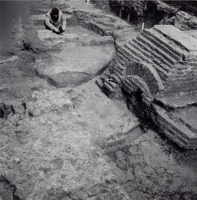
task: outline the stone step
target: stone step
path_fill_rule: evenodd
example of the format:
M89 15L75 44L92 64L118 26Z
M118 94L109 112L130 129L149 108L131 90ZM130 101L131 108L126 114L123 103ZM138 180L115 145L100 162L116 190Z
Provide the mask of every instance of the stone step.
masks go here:
M137 87L133 84L131 80L127 79L124 79L123 82L123 87L126 91L130 93L138 90L138 87Z
M170 54L168 54L159 47L146 38L142 35L140 36L138 36L137 39L138 40L144 44L144 46L149 48L150 50L150 52L152 52L156 55L157 55L158 58L160 58L160 57L165 59L169 64L169 65L173 65L179 61L179 59L177 59L173 58Z
M118 87L117 83L116 83L112 81L106 81L112 88L117 89Z
M142 57L141 55L141 60L142 60L148 63L153 64L153 65L158 72L162 79L162 80L166 80L167 76L168 78L169 72L170 70L172 70L164 65L162 65L156 60L150 60L148 57L144 56L145 54L143 51L144 55ZM141 54L142 56L142 53L138 53L140 50L141 52L141 48L138 52L137 50L136 52L137 48L135 48L135 45L133 49L130 49L131 51L136 53L137 54ZM131 42L130 45L132 44Z
M190 143L189 141L192 134L193 136L193 134L190 130L186 128L182 125L178 124L178 123L176 124L169 119L168 117L163 117L165 116L160 113L158 115L158 120L160 124L164 127L165 127L165 134L172 139L181 146L183 147L187 147L185 146L190 145Z
M119 57L117 55L116 62L117 62L121 64L123 66L125 66L125 62Z
M197 40L193 37L187 34L182 31L181 31L177 28L171 25L156 25L152 28L161 35L168 39L170 41L174 43L182 49L185 50L190 53L189 55L194 53L197 52Z
M145 37L156 45L158 46L173 57L178 60L179 59L184 55L188 55L189 54L185 51L179 48L177 45L170 41L166 38L154 30L152 29L145 29L143 33L144 38Z
M136 49L132 51L137 55L141 54L141 58L137 60L143 61L142 60L148 63L154 64L153 65L158 72L162 79L162 80L166 80L166 78L167 78L169 74L168 75L168 70L164 70L166 69L164 67L159 64L161 63L159 63L155 60L151 61L148 57L142 56L142 55L141 53L137 53Z
M107 82L104 82L103 87L107 89L110 93L114 93L115 91L113 87Z
M104 81L106 79L110 76L108 75L110 74L106 73L106 71L100 75L100 79Z
M124 71L125 73L125 68L118 63L117 62L114 68L114 70L119 72L119 74L123 75Z
M117 53L117 59L121 60L121 61L125 63L131 62L129 60L122 55L123 54L119 52L115 52ZM124 64L126 65L128 64Z
M147 58L148 57L143 56L140 52L138 54L135 48L135 50L132 50L133 54L129 53L127 50L123 49L122 48L120 52L118 49L117 55L118 53L118 57L123 57L121 58L127 61L125 62L129 62L132 61L133 58L135 61L139 61L143 60L143 61L147 62L147 61L151 63L151 62L153 63L151 64L156 63L153 65L155 68L158 72L162 79L162 80L166 80L166 79L169 75L167 70L165 70L163 66L161 66L159 65L161 64L156 61L153 62ZM141 57L142 58L136 57L139 56L140 53ZM120 73L117 74L121 75ZM124 51L124 55L123 53ZM126 52L126 56L125 54ZM135 56L134 54L135 52Z
M151 60L155 59L154 58L149 52L149 51L146 50L146 51L143 49L142 48L140 45L136 44L137 43L133 40L134 41L130 42L126 45L125 45L128 49L132 50L136 49L141 52L145 55L146 55L146 57L150 59L150 62L153 62Z
M118 62L116 62L116 66L122 70L125 70L126 69L125 65L123 65Z
M123 76L123 75L116 72L114 75L116 76L121 80Z
M117 54L118 58L124 61L127 66L127 63L131 62L132 60L136 61L140 61L141 60L137 57L133 55L132 55L129 57L124 54L120 51L118 49Z
M145 38L153 44L162 50L168 55L169 55L173 58L178 62L179 62L179 59L180 61L183 55L178 54L173 51L170 49L164 44L163 44L156 39L150 35L146 34L143 32L142 34L144 37Z
M120 76L119 78L116 74L112 74L110 78L116 83L119 84L121 81Z
M161 59L159 62L158 59L155 59L156 55L154 58L153 54L154 56L154 53L151 53L149 50L149 48L143 46L143 43L138 41L133 40L133 43L128 43L130 44L126 46L130 49L132 48L129 46L132 46L140 51L151 61L148 62L153 63L155 63L165 70L168 74L171 70L171 66L169 66L170 64L165 62L165 61L161 63Z
M158 35L157 36L159 35L160 38L165 38L164 41L167 41L168 39L168 44L170 42L174 44L174 46L175 44L177 48L178 46L180 50L189 52L189 49L185 48L181 43L174 38L170 37L170 35L167 35L161 31L154 27L152 30L154 31L154 35Z
M122 70L116 66L114 68L115 74L117 72L122 75L123 70Z
M114 72L116 75L120 77L124 75L123 74L122 71L120 71L116 69L115 68Z
M102 88L103 86L103 81L100 79L98 79L94 82L99 86L97 87Z
M164 80L165 81L168 77L169 76L168 72L167 72L161 67L157 64L154 64L153 66L156 70L160 76L162 80ZM155 60L155 62L156 62L156 61Z
M130 87L134 87L133 84L133 82L129 79L125 79L124 82ZM137 88L137 87L136 86L136 88Z
M134 57L138 58L139 61L144 61L150 63L152 62L150 59L143 54L141 53L143 52L136 50L138 49L132 48L134 49L130 48L130 50L125 44L125 46L121 48L121 50L124 54L125 55L129 57L132 56L136 56Z
M173 31L174 30L176 30L177 34L173 33L168 30L168 25L166 25L166 26L161 29L162 28L155 28L160 26L155 26L154 28L150 29L145 30L144 33L151 35L153 37L161 43L165 45L172 51L175 53L179 54L181 56L180 59L188 61L192 60L197 58L197 45L195 44L197 41L196 39L186 34L174 27Z

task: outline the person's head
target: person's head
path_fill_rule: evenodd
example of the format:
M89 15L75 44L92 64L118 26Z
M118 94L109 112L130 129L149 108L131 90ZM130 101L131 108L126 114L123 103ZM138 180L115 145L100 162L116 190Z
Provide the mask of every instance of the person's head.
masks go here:
M58 8L53 8L51 12L51 15L54 17L58 17L59 13L59 12Z

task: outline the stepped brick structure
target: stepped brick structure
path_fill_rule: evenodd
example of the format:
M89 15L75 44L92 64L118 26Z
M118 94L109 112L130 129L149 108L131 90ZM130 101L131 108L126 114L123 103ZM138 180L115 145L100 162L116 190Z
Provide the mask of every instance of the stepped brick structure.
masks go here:
M109 71L101 76L97 83L107 95L112 96L116 95L117 88L120 88L126 92L128 98L130 98L130 103L135 106L135 102L131 100L133 95L140 94L143 104L146 108L146 112L152 120L166 135L180 146L187 149L192 149L197 147L197 132L190 117L184 120L180 116L180 109L184 109L184 113L190 114L187 108L189 105L191 106L197 102L196 98L197 96L197 63L197 40L191 36L171 25L156 25L150 29L146 29L142 32L138 34L136 38L129 40L129 39L124 43L116 41L116 57L109 68Z

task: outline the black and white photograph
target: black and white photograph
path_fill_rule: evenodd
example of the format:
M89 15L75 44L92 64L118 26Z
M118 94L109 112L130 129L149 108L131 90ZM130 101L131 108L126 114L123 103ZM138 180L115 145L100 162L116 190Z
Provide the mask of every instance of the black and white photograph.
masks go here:
M197 1L141 0L0 0L0 200L197 200Z

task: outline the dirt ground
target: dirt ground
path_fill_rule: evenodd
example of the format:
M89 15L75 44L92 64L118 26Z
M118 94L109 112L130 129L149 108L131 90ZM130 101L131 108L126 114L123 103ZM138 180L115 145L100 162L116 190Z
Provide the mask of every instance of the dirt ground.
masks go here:
M146 199L155 200L195 200L197 196L197 154L196 150L187 151L179 148L164 136L154 130L149 130L144 134L139 127L139 119L128 110L124 101L109 99L99 88L95 83L96 77L104 71L115 54L112 38L100 36L76 23L68 23L67 30L63 35L57 36L47 31L39 24L35 26L31 16L41 18L47 9L56 6L66 10L82 10L88 12L105 12L81 0L61 2L56 0L49 3L42 1L30 7L30 17L24 20L19 17L14 24L18 28L13 37L14 44L10 49L13 54L7 54L8 50L3 49L0 64L0 109L1 113L0 124L0 199L7 200L15 199L26 200L119 200L127 199L140 200ZM68 17L73 17L73 13Z

